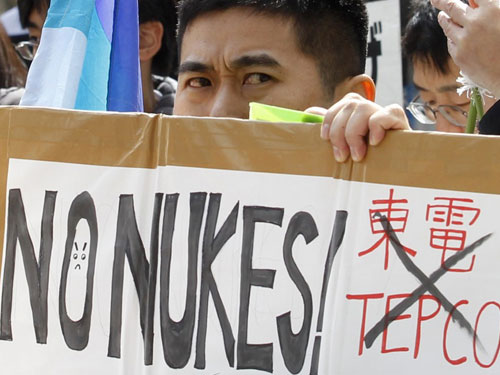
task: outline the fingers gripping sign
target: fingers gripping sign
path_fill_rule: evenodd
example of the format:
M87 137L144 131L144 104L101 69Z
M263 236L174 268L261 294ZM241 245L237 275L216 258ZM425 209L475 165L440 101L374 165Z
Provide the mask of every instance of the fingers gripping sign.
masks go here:
M369 131L368 126L370 116L378 109L378 105L363 98L359 94L350 93L328 110L325 119L322 130L322 138L331 140L335 157L338 162L344 162L348 158L350 154L355 162L361 160L366 152L366 140L365 138Z
M343 162L347 160L350 154L354 161L361 161L366 155L368 143L373 146L378 145L383 139L387 130L409 130L410 128L404 111L399 105L392 105L383 107L354 93L350 93L328 110L324 109L312 108L307 111L323 114L325 118L322 128L321 133L322 138L331 142L335 158L339 162Z
M391 130L411 130L407 117L402 107L396 104L391 104L377 111L370 116L369 127L369 135L370 145L374 146L379 144L384 138L386 131Z

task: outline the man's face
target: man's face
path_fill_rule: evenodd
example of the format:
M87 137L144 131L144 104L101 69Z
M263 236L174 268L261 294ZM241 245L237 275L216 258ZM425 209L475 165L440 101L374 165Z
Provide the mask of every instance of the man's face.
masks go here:
M180 61L178 89L174 109L174 115L249 118L249 102L257 102L300 110L313 106L329 107L332 103L332 98L327 98L324 92L316 62L313 58L305 55L298 49L292 22L279 17L263 14L257 14L248 9L236 7L228 10L208 13L197 17L188 27L183 37Z
M47 15L47 11L40 11L33 9L29 15L27 29L28 27L29 36L31 41L38 42L40 41L42 29Z
M458 96L457 89L461 86L457 81L459 74L459 68L449 59L449 70L447 74L442 74L425 62L421 61L415 61L413 65L414 72L413 79L415 85L423 102L427 102L434 109L441 105L449 105L458 107L467 112L469 108L470 101L465 94ZM465 128L456 126L446 119L441 113L437 113L436 118L436 130L446 132L464 132ZM467 117L457 114L455 119L465 126Z

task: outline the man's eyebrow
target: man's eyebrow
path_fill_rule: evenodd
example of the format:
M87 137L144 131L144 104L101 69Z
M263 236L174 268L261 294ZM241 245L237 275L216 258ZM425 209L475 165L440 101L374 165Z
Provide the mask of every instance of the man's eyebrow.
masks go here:
M455 91L460 87L458 84L451 84L453 85L448 85L442 86L438 88L438 92L442 93L446 92Z
M415 88L419 91L423 91L425 92L430 91L428 89L421 87L417 84L414 81L414 84Z
M258 55L245 55L238 58L234 60L229 64L232 69L239 69L252 66L278 67L282 65L275 59L267 54L263 53Z
M179 74L183 73L192 72L206 72L214 69L213 68L213 67L207 64L195 61L188 61L181 63L178 69Z
M456 91L459 87L459 85L457 84L450 84L452 85L447 85L439 87L437 90L439 93L443 93L452 91ZM430 90L427 89L422 87L421 88L418 84L414 83L414 85L417 90L426 92Z

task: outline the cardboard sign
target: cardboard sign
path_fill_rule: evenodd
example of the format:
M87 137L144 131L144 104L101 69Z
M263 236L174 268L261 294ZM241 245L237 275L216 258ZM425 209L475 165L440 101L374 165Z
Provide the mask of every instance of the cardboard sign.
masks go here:
M329 144L319 139L319 125L263 123L233 120L181 118L140 115L123 115L10 108L0 110L0 163L3 254L0 287L0 366L6 374L175 374L343 374L388 373L493 374L499 371L500 314L498 213L500 209L500 176L496 162L499 139L485 137L399 132L390 133L381 146L370 150L366 162L335 164Z
M368 46L366 68L366 74L370 75L375 82L377 90L376 95L376 102L382 105L387 105L395 103L403 105L403 80L401 46L400 5L399 0L372 0L367 2L369 18Z

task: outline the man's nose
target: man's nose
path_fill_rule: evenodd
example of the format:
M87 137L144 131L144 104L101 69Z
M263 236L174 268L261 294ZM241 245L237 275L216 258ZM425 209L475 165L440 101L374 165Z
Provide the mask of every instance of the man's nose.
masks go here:
M436 115L436 130L439 131L443 132L447 132L450 125L449 121L440 113L438 112Z
M210 110L210 117L224 117L248 119L249 114L249 102L241 94L238 90L230 86L221 86L218 90L212 102L212 106Z

